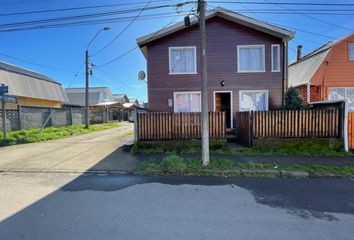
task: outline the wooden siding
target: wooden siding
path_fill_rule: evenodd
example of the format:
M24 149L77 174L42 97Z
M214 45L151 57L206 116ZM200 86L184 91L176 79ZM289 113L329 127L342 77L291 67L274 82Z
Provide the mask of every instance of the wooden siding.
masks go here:
M354 61L349 61L348 50L348 43L354 43L354 33L351 36L343 40L334 46L332 48L320 67L311 80L312 85L321 85L321 100L327 100L328 94L328 88L333 87L354 87Z
M207 41L208 73L209 95L209 109L213 111L213 91L233 91L233 107L234 111L238 111L239 107L239 90L269 90L269 104L270 108L276 107L281 105L282 97L282 77L283 64L280 72L271 72L271 44L280 44L281 48L281 56L280 61L283 62L283 44L281 39L244 26L216 17L207 21L206 27ZM147 64L149 110L169 112L173 111L173 107L168 107L168 99L173 99L173 91L200 91L200 79L199 74L170 75L169 70L168 47L177 46L196 46L198 55L200 50L199 37L199 31L197 26L192 27L177 32L155 41L148 45ZM253 45L256 44L265 44L265 62L266 72L258 73L237 73L237 45ZM197 56L197 72L200 73L200 62ZM223 79L226 83L222 88L220 83Z

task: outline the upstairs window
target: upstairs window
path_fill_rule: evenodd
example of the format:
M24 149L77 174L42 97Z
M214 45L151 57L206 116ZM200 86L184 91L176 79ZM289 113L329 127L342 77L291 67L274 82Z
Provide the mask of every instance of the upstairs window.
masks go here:
M196 72L196 47L170 47L169 50L169 70L170 74L195 74Z
M275 72L279 72L280 70L280 45L272 45L272 71Z
M349 60L354 60L354 43L349 43L348 47L349 49L348 48L349 54L348 52L349 58Z
M265 58L264 45L238 45L237 48L237 56L238 60L237 62L238 72L264 72L265 70Z

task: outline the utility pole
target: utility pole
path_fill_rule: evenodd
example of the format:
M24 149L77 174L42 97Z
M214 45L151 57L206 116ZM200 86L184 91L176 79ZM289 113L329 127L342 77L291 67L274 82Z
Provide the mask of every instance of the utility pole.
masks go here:
M8 93L8 87L3 84L1 84L0 87L0 94L2 98L2 122L3 138L5 139L7 135L6 124L6 116L5 99L5 93Z
M88 128L89 128L89 93L89 58L88 49L86 49L85 66L86 64L85 78L86 76L85 87L85 122L85 127Z
M207 166L209 163L209 124L208 101L208 88L207 69L206 46L206 37L205 14L205 0L198 0L199 19L200 37L200 43L201 65L201 82L202 104L202 154L203 166Z

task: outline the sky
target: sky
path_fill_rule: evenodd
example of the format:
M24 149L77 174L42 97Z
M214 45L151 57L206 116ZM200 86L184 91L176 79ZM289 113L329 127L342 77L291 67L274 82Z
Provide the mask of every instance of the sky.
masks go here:
M39 20L126 10L144 7L149 2L145 0L74 0L0 0L0 60L45 74L67 87L84 87L85 82L84 69L85 51L88 44L97 32L105 26L111 27L110 31L101 31L89 47L90 61L95 66L90 77L90 86L108 86L113 93L125 93L130 97L147 101L146 82L138 80L138 74L140 70L146 71L146 61L138 47L128 53L127 52L135 47L137 38L158 30L163 27L183 19L186 13L196 6L193 4L187 4L181 8L169 7L143 11L135 21L131 22L132 18L125 21L100 23L96 24L72 26L68 27L14 31L3 31L15 28L7 24ZM289 2L334 3L332 0L254 0L238 1L226 0L222 1L210 0L208 4L208 9L219 6L236 11L248 16L296 31L296 37L289 43L289 61L294 59L297 45L302 44L304 54L330 41L353 32L354 28L354 1L337 0L335 3L349 3L353 6L304 6L284 5L279 3ZM57 12L48 12L20 15L5 15L11 13L27 12L43 10L108 5L114 6L95 8L68 10ZM186 0L153 0L148 6L157 6L182 2ZM98 17L94 19L104 19L122 17L136 17L138 11L127 13ZM255 2L274 3L267 5L260 5L250 4L244 2ZM97 54L94 54L114 39L113 42ZM272 14L268 11L282 11L282 14ZM118 57L119 59L101 67L100 66ZM152 16L141 18L147 14L160 14ZM324 10L331 10L325 12L333 15L324 15ZM314 10L322 14L314 14ZM86 19L73 21L88 21Z

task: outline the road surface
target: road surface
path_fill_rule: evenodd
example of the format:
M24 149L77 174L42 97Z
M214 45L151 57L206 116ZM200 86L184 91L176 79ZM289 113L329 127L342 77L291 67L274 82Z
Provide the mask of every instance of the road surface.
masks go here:
M84 175L57 173L1 173L0 178L1 195L0 200L0 239L72 240L151 239L157 240L176 239L245 239L280 240L319 239L352 240L354 235L354 181L349 179L296 179L246 178L219 178L145 177L101 175Z

